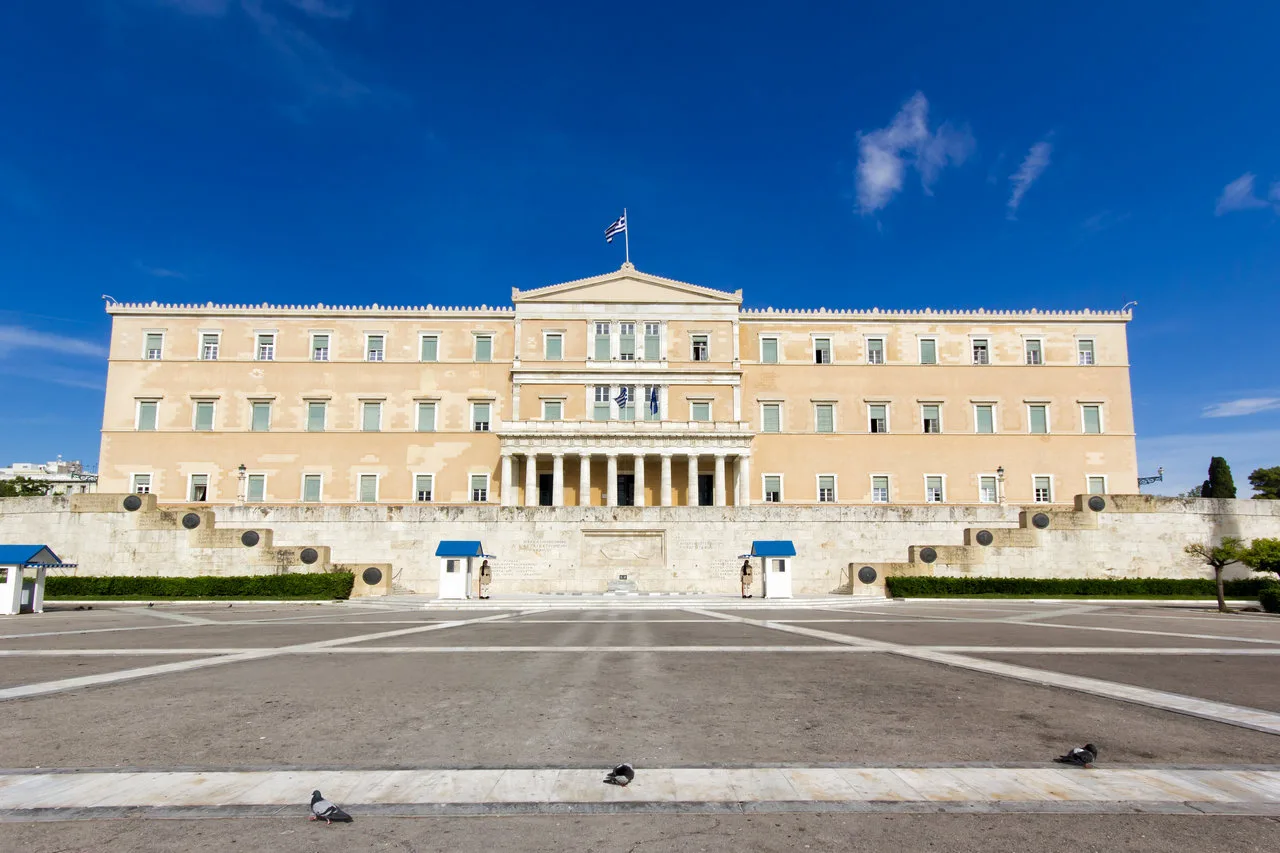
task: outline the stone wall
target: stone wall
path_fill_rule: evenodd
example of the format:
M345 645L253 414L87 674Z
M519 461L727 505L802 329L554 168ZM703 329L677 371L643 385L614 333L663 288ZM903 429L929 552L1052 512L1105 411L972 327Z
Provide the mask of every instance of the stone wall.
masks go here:
M0 500L0 541L46 543L85 575L234 574L325 570L334 564L390 566L396 588L434 595L440 571L435 546L444 539L479 539L494 556L494 593L599 592L623 574L643 592L736 593L740 557L755 539L791 539L796 545L792 584L797 595L842 592L879 594L888 573L1051 577L1206 577L1209 573L1181 551L1187 543L1223 537L1280 537L1280 502L1159 498L1139 495L1108 495L1101 510L1090 509L1087 496L1077 497L1075 509L1010 506L790 506L630 508L578 507L551 508L391 505L294 506L278 505L159 507L146 495L135 512L125 510L123 494ZM850 575L866 564L876 568L880 580L874 584L850 583ZM302 563L303 548L314 548L315 563ZM190 530L182 522L191 513L201 522ZM259 533L253 546L243 542L247 531Z

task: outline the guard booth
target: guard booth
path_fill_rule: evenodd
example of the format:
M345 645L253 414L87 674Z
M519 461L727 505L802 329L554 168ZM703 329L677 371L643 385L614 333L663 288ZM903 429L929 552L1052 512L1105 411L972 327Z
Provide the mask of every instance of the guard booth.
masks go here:
M791 562L796 553L792 540L757 540L752 543L751 552L743 557L759 559L763 588L763 598L792 598Z
M485 554L482 544L479 540L442 540L438 546L435 554L440 560L440 572L438 592L438 599L461 600L471 598L473 589L473 561L477 559L496 559L491 555Z
M49 547L44 545L0 545L0 569L4 570L6 575L4 584L0 588L0 615L16 615L22 612L42 613L47 570L51 568L75 568L77 564L63 563ZM25 571L33 571L34 575L29 583L24 584Z

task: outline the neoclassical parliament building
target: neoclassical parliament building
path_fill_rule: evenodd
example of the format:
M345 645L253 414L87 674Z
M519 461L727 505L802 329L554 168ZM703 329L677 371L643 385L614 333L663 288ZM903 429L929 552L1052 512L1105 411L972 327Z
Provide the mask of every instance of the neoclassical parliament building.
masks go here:
M743 309L741 291L726 292L650 275L626 264L615 273L511 293L513 307L171 304L114 303L100 467L100 491L153 493L161 503L571 506L922 505L1070 503L1077 494L1136 492L1136 457L1125 330L1130 314L1118 312Z

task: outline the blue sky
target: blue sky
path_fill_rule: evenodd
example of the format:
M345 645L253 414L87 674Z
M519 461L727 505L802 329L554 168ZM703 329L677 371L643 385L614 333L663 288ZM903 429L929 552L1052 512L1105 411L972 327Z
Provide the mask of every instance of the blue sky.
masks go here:
M625 204L631 213L633 259L640 269L717 288L743 288L750 306L1115 308L1138 299L1129 340L1142 472L1164 465L1168 493L1200 481L1211 454L1226 455L1240 485L1255 466L1280 464L1280 383L1272 343L1280 299L1280 68L1273 60L1280 5L1267 2L1187 3L1155 16L1150 3L664 3L447 4L383 0L16 0L0 5L0 393L0 463L97 456L108 322L100 300L338 301L506 303L511 286L533 287L611 270L622 258L600 235Z

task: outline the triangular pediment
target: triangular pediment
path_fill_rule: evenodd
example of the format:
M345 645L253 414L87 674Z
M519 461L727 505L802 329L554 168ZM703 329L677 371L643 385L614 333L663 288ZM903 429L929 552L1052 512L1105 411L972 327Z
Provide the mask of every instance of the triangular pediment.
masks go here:
M514 303L579 303L641 303L740 305L742 300L741 291L726 292L652 275L637 270L628 263L619 270L602 275L525 291L513 287L512 298Z

